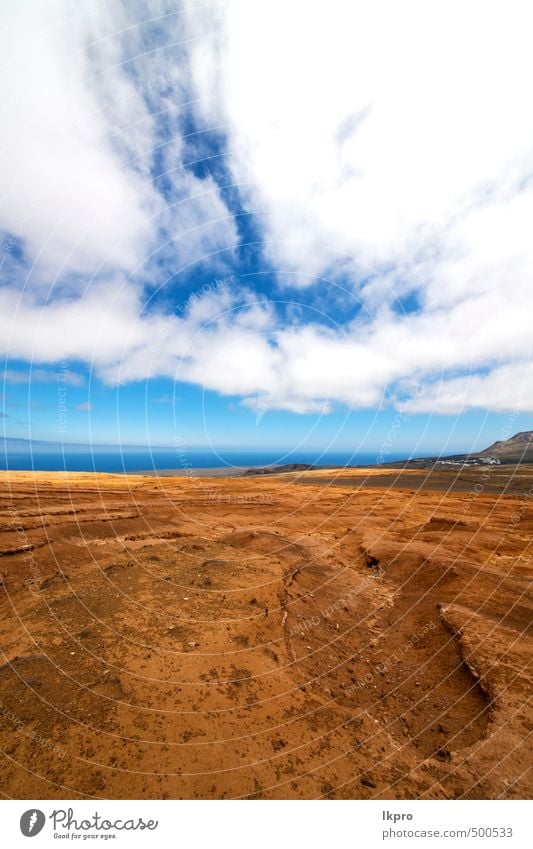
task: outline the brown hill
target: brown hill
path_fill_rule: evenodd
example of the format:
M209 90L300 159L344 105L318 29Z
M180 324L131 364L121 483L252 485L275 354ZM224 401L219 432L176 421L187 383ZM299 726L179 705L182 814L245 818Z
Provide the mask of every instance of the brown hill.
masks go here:
M516 434L512 437L506 440L501 440L497 441L492 445L478 454L481 456L492 456L499 459L502 462L511 462L515 463L524 462L533 462L533 431L524 431Z

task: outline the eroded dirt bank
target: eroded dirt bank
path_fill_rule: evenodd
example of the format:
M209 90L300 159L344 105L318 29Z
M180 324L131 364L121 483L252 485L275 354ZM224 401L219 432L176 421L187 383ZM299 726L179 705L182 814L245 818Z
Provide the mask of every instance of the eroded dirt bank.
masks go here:
M184 479L80 474L2 473L0 512L0 602L1 606L0 731L2 791L13 798L236 798L490 798L531 796L531 711L531 600L533 505L528 494L440 492L380 486L364 489L281 478Z

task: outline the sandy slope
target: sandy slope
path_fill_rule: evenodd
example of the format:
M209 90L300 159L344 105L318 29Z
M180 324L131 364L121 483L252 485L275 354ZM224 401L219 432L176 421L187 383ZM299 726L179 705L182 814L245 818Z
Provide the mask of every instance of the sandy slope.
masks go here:
M0 529L1 617L0 732L2 792L10 797L213 798L354 798L513 798L531 795L530 709L531 600L533 505L525 483L514 496L490 491L444 492L387 486L380 475L373 487L331 484L327 476L248 479L181 479L134 476L2 473Z

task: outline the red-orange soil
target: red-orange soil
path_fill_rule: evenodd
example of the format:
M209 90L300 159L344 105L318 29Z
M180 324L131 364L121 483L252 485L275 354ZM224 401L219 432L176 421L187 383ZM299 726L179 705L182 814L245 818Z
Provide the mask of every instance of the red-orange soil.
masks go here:
M531 626L533 606L531 595L533 508L528 470L521 469L521 487L512 495L491 491L450 492L409 487L409 472L391 488L380 471L375 486L354 487L354 472L331 487L332 473L223 479L1 472L0 601L1 607L0 730L1 792L11 798L518 798L531 796Z

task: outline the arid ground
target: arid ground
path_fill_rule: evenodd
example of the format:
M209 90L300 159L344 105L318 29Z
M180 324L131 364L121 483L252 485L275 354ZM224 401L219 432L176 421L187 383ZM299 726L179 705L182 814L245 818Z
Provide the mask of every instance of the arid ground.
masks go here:
M0 732L2 794L14 798L516 798L531 797L531 672L533 473L531 466L425 473L384 469L243 478L188 478L45 473L1 473Z

